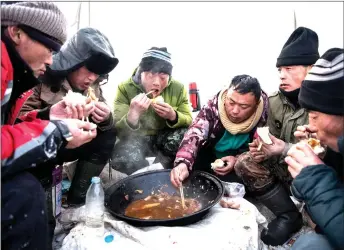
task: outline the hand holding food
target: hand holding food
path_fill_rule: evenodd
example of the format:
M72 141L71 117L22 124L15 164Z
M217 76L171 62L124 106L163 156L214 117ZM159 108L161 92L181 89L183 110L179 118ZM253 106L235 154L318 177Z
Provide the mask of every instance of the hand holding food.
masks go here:
M288 170L294 179L302 170L302 169L308 166L320 164L323 164L322 160L318 157L314 150L314 149L318 151L320 150L315 148L320 146L318 145L314 145L316 146L312 147L314 142L312 139L311 143L312 145L309 144L307 139L307 141L303 141L294 145L288 152L288 156L285 159L285 161L288 165Z
M176 111L167 103L165 103L162 99L161 101L162 96L159 101L159 97L153 99L152 104L153 102L152 106L156 113L161 117L168 120L173 121L176 119Z
M262 151L263 151L265 155L265 159L269 158L276 155L281 155L286 146L286 143L282 140L279 139L275 137L269 133L268 127L264 127L266 128L257 129L257 133L258 137L257 139L259 144L258 143L258 147L254 150L252 152L250 147L250 149L251 155L254 151L256 152L261 150ZM248 146L252 147L252 144Z
M294 135L299 141L310 138L313 138L317 139L317 137L316 132L317 132L316 128L313 127L309 125L304 125L302 126L298 126L296 132L295 130Z
M236 157L232 156L227 156L220 159L215 160L214 163L211 163L212 168L216 174L223 176L226 175L232 171L236 162Z
M92 113L91 112L92 118L92 120L96 123L100 123L108 119L111 114L111 112L110 108L107 104L103 102L97 102L99 101L95 102L94 109Z
M68 139L68 143L66 147L67 148L76 148L90 141L97 136L97 127L98 126L93 123L81 121L77 119L66 119L62 121L68 126L69 132L70 132L72 136ZM83 130L87 130L89 132L87 132Z
M148 98L145 93L140 93L132 99L130 105L128 114L127 118L130 124L136 126L142 114L146 112L149 107L151 103L151 99Z
M65 118L69 118L80 119L82 120L87 117L93 112L94 108L94 104L91 99L79 93L69 90L65 97L63 97L63 100L56 104L52 106L53 111L51 112L52 116L56 118L57 117L63 118L60 114L64 113L68 114L68 117L63 117Z
M259 145L261 145L258 139L254 139L250 144L249 142L249 151L253 159L256 163L259 163L263 161L268 158L264 151L260 149L259 151L258 149Z

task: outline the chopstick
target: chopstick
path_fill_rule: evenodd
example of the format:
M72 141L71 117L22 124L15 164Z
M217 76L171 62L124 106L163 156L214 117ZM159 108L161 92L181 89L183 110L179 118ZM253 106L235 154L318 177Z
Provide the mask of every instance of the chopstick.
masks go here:
M180 188L181 200L183 209L185 209L186 208L185 203L184 194L183 189L183 185L181 184Z
M260 151L263 144L261 141L258 146L257 151Z
M156 91L154 90L151 91L145 94L147 96L152 93Z

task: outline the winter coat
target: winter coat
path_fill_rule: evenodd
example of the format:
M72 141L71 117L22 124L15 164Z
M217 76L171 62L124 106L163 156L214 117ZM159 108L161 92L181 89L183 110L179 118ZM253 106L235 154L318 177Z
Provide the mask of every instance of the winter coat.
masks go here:
M34 76L32 71L20 57L11 43L4 35L1 44L1 153L2 181L17 173L36 166L36 164L43 162L55 157L59 148L63 146L67 143L66 139L71 135L66 124L62 121L45 121L38 119L35 113L27 117L26 120L18 124L13 124L16 114L13 115L13 108L16 101L21 94L38 84L38 80Z
M319 227L321 232L324 233L332 245L337 249L344 249L344 186L333 168L323 164L317 164L319 165L314 165L303 168L299 175L294 179L291 186L291 190L294 197L305 202L307 211L314 223ZM338 138L338 145L341 153L344 157L344 137ZM343 169L344 167L344 162L341 162Z
M114 103L114 115L118 132L120 138L131 134L135 134L143 136L148 135L156 135L161 130L165 128L169 128L173 129L183 127L187 127L192 123L191 108L188 99L187 91L184 85L171 77L167 86L160 95L164 98L164 102L169 104L176 112L178 119L176 123L172 125L166 120L157 115L153 108L151 107L141 116L137 128L133 128L127 124L127 116L129 109L131 100L140 93L144 93L143 87L133 81L133 77L132 77L118 85L116 96ZM133 74L135 76L136 69Z
M213 150L217 142L221 139L225 132L225 128L221 122L219 115L218 104L219 93L212 98L201 110L185 134L178 151L176 157L174 164L176 166L181 163L185 163L188 167L191 171L191 169L201 148L209 148ZM262 92L263 102L264 100L264 106L263 113L258 123L254 129L250 133L250 138L252 139L257 127L265 126L267 120L268 108L269 110L268 99L266 93ZM249 150L248 149L248 145L244 145L246 146L245 151Z

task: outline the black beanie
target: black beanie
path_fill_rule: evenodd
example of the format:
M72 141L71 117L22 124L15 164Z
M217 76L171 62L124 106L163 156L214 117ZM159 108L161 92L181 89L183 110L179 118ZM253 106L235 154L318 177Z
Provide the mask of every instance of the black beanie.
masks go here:
M171 63L171 54L168 52L166 47L157 48L159 47L157 47L153 47L144 53L141 61L139 65L140 70L141 72L150 71L156 73L165 73L171 76L172 72L173 67Z
M328 114L337 115L344 115L344 49L333 48L324 53L324 54L314 65L307 75L301 86L299 97L299 103L303 108Z
M303 65L307 66L312 65L319 59L319 54L318 49L319 45L317 33L310 29L303 27L299 27L293 32L287 41L284 45L282 50L277 60L276 67L284 66L297 65Z

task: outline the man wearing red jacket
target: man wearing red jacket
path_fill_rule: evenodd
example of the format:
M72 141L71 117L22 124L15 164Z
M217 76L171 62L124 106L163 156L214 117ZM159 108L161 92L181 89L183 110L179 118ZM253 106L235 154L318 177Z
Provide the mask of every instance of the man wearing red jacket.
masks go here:
M61 147L74 148L92 140L96 135L96 125L75 120L53 121L44 121L37 119L33 113L23 122L15 125L10 122L15 120L13 110L14 105L19 96L39 83L37 77L45 73L46 67L52 63L52 51L58 51L66 39L66 21L64 16L57 6L50 2L17 2L9 4L5 2L1 6L1 90L1 239L1 248L6 249L50 249L48 241L48 226L44 191L38 180L26 171L40 163L54 158ZM81 129L91 130L91 132L82 131Z

